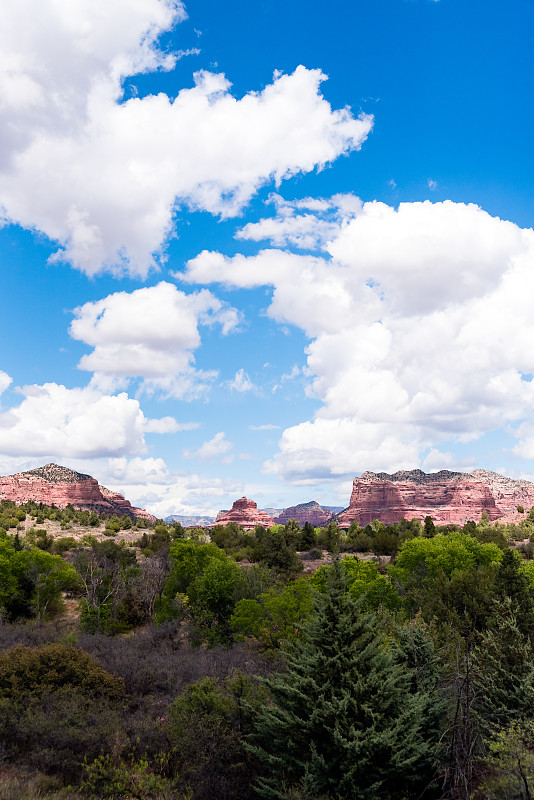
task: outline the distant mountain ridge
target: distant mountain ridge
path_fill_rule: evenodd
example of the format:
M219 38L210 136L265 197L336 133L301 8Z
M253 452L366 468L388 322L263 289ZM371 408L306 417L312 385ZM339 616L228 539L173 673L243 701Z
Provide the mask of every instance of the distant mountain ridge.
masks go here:
M302 525L307 521L315 526L324 524L330 520L334 514L343 510L343 506L320 506L315 500L284 509L268 507L259 509L252 507L250 519L246 518L246 523L253 524L258 512L262 515L262 519L271 518L275 524L285 524L290 519L294 519ZM176 522L186 527L209 527L216 523L219 524L221 518L225 518L231 511L227 509L221 509L216 517L172 514L165 518L165 522L170 523ZM247 509L248 505L243 507Z
M315 501L301 504L285 509L275 520L275 524L286 524L290 519L294 519L301 525L307 522L314 526L322 526L328 523L332 516L332 512L324 509Z
M166 517L164 521L170 524L174 523L178 523L185 527L206 527L211 525L215 522L215 517L209 516L181 515L172 514Z

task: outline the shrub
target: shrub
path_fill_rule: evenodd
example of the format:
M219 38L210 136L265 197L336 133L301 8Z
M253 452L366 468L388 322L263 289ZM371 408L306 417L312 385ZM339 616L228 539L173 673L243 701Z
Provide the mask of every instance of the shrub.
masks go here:
M76 688L94 697L105 697L112 701L124 695L124 682L105 671L90 655L78 648L61 644L51 644L35 648L30 648L23 645L16 646L0 653L0 698L13 698L21 696L32 696L39 697L67 686Z

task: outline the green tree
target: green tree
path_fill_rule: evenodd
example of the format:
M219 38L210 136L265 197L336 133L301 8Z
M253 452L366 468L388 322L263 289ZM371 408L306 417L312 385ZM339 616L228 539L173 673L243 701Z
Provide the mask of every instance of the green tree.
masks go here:
M288 641L297 638L299 630L298 626L310 615L313 607L312 591L309 579L300 578L282 587L274 587L253 599L242 599L236 605L230 621L232 629L238 638L252 636L259 639L268 648L278 648L282 641Z
M485 762L487 773L474 797L484 800L488 798L495 800L530 800L534 795L534 721L530 721L523 723L515 721L497 732L494 738L489 745L490 754Z
M32 548L28 555L28 574L34 587L33 596L33 603L37 619L41 620L51 611L57 610L62 591L73 591L80 587L79 577L73 566L65 561L61 556L55 556L36 548ZM20 556L25 556L27 552L21 552Z
M224 683L208 677L190 685L171 704L168 715L168 727L172 748L173 770L178 773L182 782L191 787L194 798L231 798L235 800L249 800L251 777L249 761L243 747L243 735L249 733L251 726L251 717L259 706L267 700L265 689L237 669ZM192 795L186 792L175 797L188 797Z
M201 630L202 635L214 640L227 638L230 634L229 619L236 602L247 594L247 580L241 568L213 543L198 544L190 540L179 540L172 543L170 550L171 572L164 589L164 595L168 615L173 615L177 608L186 609L192 620Z
M289 547L296 548L300 544L301 538L301 532L299 523L295 519L291 518L286 524L283 529L286 542Z
M452 532L446 535L437 533L432 539L414 538L403 543L395 564L388 571L393 580L398 583L401 592L405 594L409 611L414 612L420 608L426 621L436 617L441 623L462 620L466 625L481 627L489 611L489 601L494 575L503 552L494 543L481 543L475 538L459 532Z
M30 617L36 615L40 619L59 608L62 592L76 589L78 581L75 569L59 556L55 556L36 547L28 549L17 549L4 533L0 538L0 612L11 621L21 617Z
M217 625L216 638L228 638L230 631L229 624L230 616L236 603L240 598L245 590L246 580L240 567L228 558L224 561L213 559L188 587L188 595L193 616L197 623L210 628Z
M431 516L426 516L424 520L424 537L428 538L432 538L436 533L435 526Z
M255 533L255 541L252 547L252 551L251 555L253 560L261 562L267 566L281 573L288 575L297 573L303 569L302 563L298 557L294 548L288 546L285 538L283 526L276 526L268 530L258 526Z
M380 797L403 797L430 745L421 736L421 717L424 706L421 696L410 692L410 672L396 661L393 648L387 644L374 614L364 614L348 594L341 566L336 560L327 594L316 597L316 615L302 627L303 638L287 646L284 653L288 671L265 681L272 696L272 704L263 708L258 715L255 730L249 740L249 749L265 767L265 776L259 779L256 791L263 798L287 798L296 787L302 796L335 798L339 800L364 800Z
M529 638L523 634L518 624L510 597L506 598L494 604L487 630L482 633L473 653L473 670L476 689L475 711L482 732L487 738L498 728L504 727L513 721L524 722L532 715L534 707L534 655Z
M517 625L521 631L532 638L534 634L534 591L522 566L521 560L516 551L510 548L504 552L495 577L494 592L497 599L502 600L510 597L512 613L516 616Z
M361 610L365 611L376 610L382 606L391 610L395 610L401 607L401 600L389 577L380 573L376 564L370 561L364 561L355 556L349 556L340 560L348 592L355 600L359 601ZM311 580L311 585L318 591L323 593L327 591L333 567L328 564L316 571Z
M301 532L300 548L304 550L309 549L317 543L317 539L314 527L307 521L303 525Z
M134 551L112 541L97 542L92 536L87 543L91 546L87 549L80 548L74 552L73 561L83 586L81 625L88 632L118 632L126 626L118 621L118 614L124 599L139 573L136 563L136 556Z
M186 594L191 583L198 577L212 560L227 561L227 556L215 543L199 544L191 540L183 539L176 539L170 547L171 571L164 593L167 598L173 598L177 593Z

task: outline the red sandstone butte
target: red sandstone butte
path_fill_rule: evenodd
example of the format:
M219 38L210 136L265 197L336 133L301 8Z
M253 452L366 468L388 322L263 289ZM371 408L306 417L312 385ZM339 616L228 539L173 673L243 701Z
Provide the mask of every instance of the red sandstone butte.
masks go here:
M349 507L335 518L339 526L346 529L354 519L363 527L376 518L386 524L395 524L404 519L416 518L421 520L430 515L434 522L441 525L449 523L463 525L469 520L480 520L483 510L487 512L490 522L517 513L517 506L522 505L527 511L534 503L534 484L527 481L510 479L486 470L475 470L471 473L452 472L445 470L435 473L426 474L420 470L399 471L394 474L366 472L359 478L355 478Z
M113 515L122 516L126 514L132 518L142 518L152 523L156 518L143 509L132 507L131 503L121 495L99 485L97 480L92 477L55 464L48 464L42 467L8 476L0 477L0 499L11 500L18 504L33 501L62 508L70 504L75 508Z
M290 519L294 519L301 525L308 522L313 526L324 526L331 520L332 516L331 512L322 508L315 500L310 502L301 504L296 506L287 508L278 516L275 519L275 524L286 524Z
M265 512L257 508L257 504L252 500L242 497L234 502L231 510L227 511L220 511L217 515L215 522L216 525L226 525L230 522L236 522L245 530L253 530L258 525L268 528L274 524L273 519Z

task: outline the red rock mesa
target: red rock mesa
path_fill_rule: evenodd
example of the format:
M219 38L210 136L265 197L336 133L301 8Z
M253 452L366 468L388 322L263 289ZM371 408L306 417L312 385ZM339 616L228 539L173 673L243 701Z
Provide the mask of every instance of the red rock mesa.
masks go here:
M517 516L517 505L523 506L527 510L534 505L534 484L524 480L513 480L486 470L475 470L471 473L450 472L446 470L427 474L420 470L398 471L394 474L366 472L359 478L354 479L349 507L335 517L340 527L347 528L354 519L363 527L375 518L386 524L394 524L404 519L431 517L436 524L454 523L462 526L469 520L479 521L483 511L487 512L490 521L502 518Z
M121 516L126 514L133 518L143 518L151 522L155 522L155 517L143 509L132 507L131 503L121 495L99 485L96 479L88 475L79 473L65 467L54 464L48 464L42 467L8 476L0 477L0 499L8 499L20 504L31 500L63 508L70 503L74 508Z

